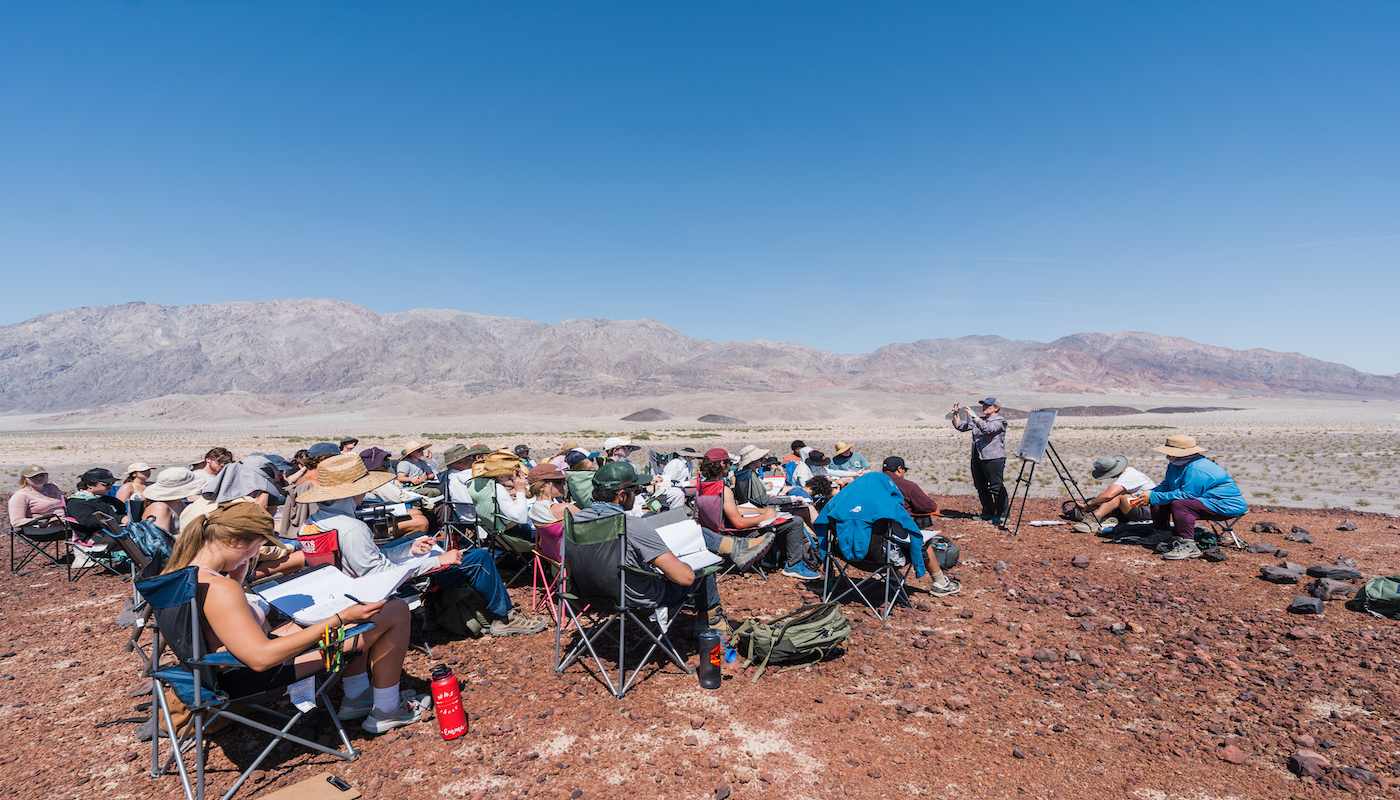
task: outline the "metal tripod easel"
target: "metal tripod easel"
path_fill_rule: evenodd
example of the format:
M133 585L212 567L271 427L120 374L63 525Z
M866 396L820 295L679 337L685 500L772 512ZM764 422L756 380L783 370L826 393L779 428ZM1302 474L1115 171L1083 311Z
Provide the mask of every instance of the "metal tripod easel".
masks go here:
M1025 505L1032 483L1037 461L1021 456L1021 467L1007 508L1015 505L1017 493L1021 495L1021 504L1017 512L1016 527L1012 530L1013 535L1018 535L1022 520ZM1052 443L1046 440L1045 458L1055 470L1058 477L1071 499L1077 499L1081 504L1088 505L1085 496L1063 460L1058 454ZM1094 515L1096 522L1098 517Z

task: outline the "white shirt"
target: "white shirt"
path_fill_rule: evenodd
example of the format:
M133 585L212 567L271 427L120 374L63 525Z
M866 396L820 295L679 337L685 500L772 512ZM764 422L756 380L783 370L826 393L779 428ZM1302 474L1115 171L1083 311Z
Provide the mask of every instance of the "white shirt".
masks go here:
M496 493L498 512L505 518L520 524L528 523L530 500L524 490L516 492L514 497L509 488L497 481L496 486Z
M668 486L684 486L689 484L694 476L688 459L679 456L667 462L662 470L662 476Z
M552 524L557 521L553 514L552 507L557 501L540 498L530 500L529 520L537 526L543 526Z
M1146 489L1151 489L1156 484L1143 473L1131 467L1126 467L1114 481L1113 485L1122 486L1126 494L1134 494Z

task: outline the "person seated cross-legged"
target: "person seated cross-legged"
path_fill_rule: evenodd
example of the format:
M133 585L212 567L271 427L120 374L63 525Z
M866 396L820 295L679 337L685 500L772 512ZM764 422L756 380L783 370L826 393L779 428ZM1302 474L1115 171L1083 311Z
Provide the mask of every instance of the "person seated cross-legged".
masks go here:
M724 485L722 511L727 529L743 535L746 530L759 534L758 527L775 534L776 540L783 549L784 562L783 575L804 580L813 580L821 576L806 563L811 549L809 540L802 522L791 518L778 522L771 522L778 516L775 510L768 508L741 508L736 501L732 489ZM701 482L723 481L729 474L733 459L725 448L713 448L706 452L700 467Z

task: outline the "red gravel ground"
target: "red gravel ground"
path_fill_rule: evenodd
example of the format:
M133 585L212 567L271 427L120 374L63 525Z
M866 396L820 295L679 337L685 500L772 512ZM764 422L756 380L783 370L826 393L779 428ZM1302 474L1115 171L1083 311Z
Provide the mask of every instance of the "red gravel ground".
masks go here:
M463 680L472 731L460 741L442 742L432 721L376 738L352 729L364 755L344 763L283 746L239 796L253 798L325 770L339 775L371 798L491 797L868 798L896 796L1094 798L1312 797L1349 792L1365 796L1398 797L1397 624L1329 602L1324 617L1294 618L1283 609L1307 587L1266 584L1257 569L1281 559L1230 550L1227 562L1163 562L1148 550L1058 528L1024 528L1018 538L971 520L949 519L942 527L963 548L962 594L897 610L887 625L855 606L845 608L856 629L844 657L784 673L769 670L755 685L737 668L712 692L673 667L659 669L619 702L581 667L553 674L554 633L501 640L441 641L433 658L411 653L406 672L421 692L432 664L448 662ZM167 797L179 793L176 777L150 778L148 744L137 742L132 722L94 729L97 723L138 715L144 684L135 656L121 652L128 632L111 624L129 587L115 578L90 576L70 586L53 567L0 576L0 717L7 733L0 748L0 798ZM1291 551L1288 560L1309 566L1351 555L1367 576L1400 574L1400 519L1356 512L1255 509L1239 527L1263 520L1308 528L1318 544L1300 546L1277 535L1243 534ZM814 598L799 583L782 577L725 579L720 589L734 618L775 616ZM213 736L211 787L221 793L262 742L240 730ZM1288 755L1304 746L1322 753L1336 767L1317 778L1296 778L1287 768ZM1031 515L1052 519L1054 503L1032 500ZM323 715L308 720L320 735L331 730ZM1354 533L1333 530L1347 516L1360 526ZM1362 767L1380 777L1342 773L1340 767ZM511 591L528 603L529 586Z

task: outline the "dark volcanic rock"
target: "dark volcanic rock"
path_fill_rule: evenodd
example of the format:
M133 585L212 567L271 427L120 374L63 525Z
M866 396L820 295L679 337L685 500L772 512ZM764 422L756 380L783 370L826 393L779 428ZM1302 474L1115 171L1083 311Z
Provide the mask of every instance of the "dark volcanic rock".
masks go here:
M1249 545L1245 550L1246 552L1258 554L1268 553L1274 551L1276 548L1272 545L1262 542L1258 542Z
M1353 558L1349 556L1338 556L1333 563L1338 566L1359 569L1359 563Z
M1285 538L1287 541L1291 541L1309 544L1315 543L1315 540L1305 532L1301 533L1297 532L1289 533Z
M1271 565L1260 568L1261 575L1264 580L1275 583L1286 584L1298 583L1302 575L1302 570L1291 570L1284 566Z
M1287 608L1288 613L1303 614L1319 614L1323 613L1323 602L1315 597L1297 597L1291 602Z
M1334 565L1317 565L1307 569L1308 576L1319 578L1330 578L1334 580L1358 580L1363 578L1362 573L1354 568Z
M1303 534L1305 535L1310 533L1307 529L1295 524L1296 525L1291 526L1291 532L1295 534Z
M1283 534L1283 531L1277 523L1269 521L1262 521L1256 523L1251 527L1251 531L1257 533L1262 533Z
M1315 751L1307 749L1299 749L1290 756L1288 762L1288 769L1300 777L1321 778L1331 767L1330 761Z
M705 423L718 424L747 424L744 420L719 414L707 414L697 418L697 421Z
M1228 554L1219 546L1206 549L1202 553L1202 558L1209 562L1221 562L1228 559Z
M1353 531L1357 530L1357 526L1351 519L1346 519L1341 522L1335 530L1342 531Z
M1086 555L1081 554L1073 557L1071 561L1072 565L1078 568L1084 569L1090 566L1090 558Z
M648 422L669 420L673 418L673 415L659 409L652 407L647 408L622 417L622 421L639 422Z
M1349 584L1328 578L1320 578L1309 585L1309 592L1313 597L1324 601L1335 600L1346 600L1357 592L1357 588Z

